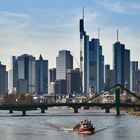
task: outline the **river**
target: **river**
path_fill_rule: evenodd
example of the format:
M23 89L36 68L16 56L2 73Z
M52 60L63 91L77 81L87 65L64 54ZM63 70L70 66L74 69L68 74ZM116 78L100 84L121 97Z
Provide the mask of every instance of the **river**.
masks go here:
M7 111L0 111L0 140L140 140L140 118L138 118L134 116L129 116L123 112L121 116L116 116L114 112L106 114L104 111L92 110L80 110L78 114L73 114L73 110L67 109L58 109L55 108L47 110L45 114L41 114L39 110L37 111L29 111L25 117L21 116L21 112L15 112L9 115ZM73 126L81 120L85 119L86 115L89 120L90 120L95 123L94 124L96 132L94 135L86 135L78 134L75 132L71 131Z

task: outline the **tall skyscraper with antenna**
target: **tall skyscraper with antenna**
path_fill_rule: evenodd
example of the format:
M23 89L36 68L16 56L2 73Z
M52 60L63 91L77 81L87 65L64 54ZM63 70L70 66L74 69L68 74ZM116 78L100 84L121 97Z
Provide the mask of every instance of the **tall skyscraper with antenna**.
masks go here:
M84 94L89 93L94 91L96 92L100 92L102 89L103 91L104 71L103 73L104 67L104 58L102 54L102 47L100 44L99 38L93 38L90 40L89 41L89 37L86 33L84 29L84 7L83 10L83 15L82 20L81 18L79 23L80 39L80 68L82 79L82 84L81 88Z
M124 86L125 86L125 83L127 83L127 86L129 89L130 85L130 50L126 49L125 50L125 45L120 43L118 40L118 29L117 31L117 40L113 45L113 67L115 71L115 78L116 84L120 84Z

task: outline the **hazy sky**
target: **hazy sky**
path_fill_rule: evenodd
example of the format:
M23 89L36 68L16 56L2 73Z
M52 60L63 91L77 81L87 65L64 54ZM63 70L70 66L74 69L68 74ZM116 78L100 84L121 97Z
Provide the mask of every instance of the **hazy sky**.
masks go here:
M67 49L71 51L75 58L79 61L79 50L80 46L79 35L79 19L82 18L82 8L84 4L85 10L85 29L90 36L90 38L97 37L97 31L99 26L101 33L101 43L103 47L103 53L105 56L105 63L108 63L112 65L112 58L113 54L112 45L116 40L116 30L119 29L119 41L125 44L127 48L131 50L131 60L135 60L140 61L140 1L138 0L0 0L0 61L4 64L8 64L10 57L14 55L16 56L20 55L24 53L31 54L38 58L41 53L44 59L48 59L50 68L55 67L56 61L56 56L58 55L58 51L62 49ZM78 67L75 60L74 62L75 66Z

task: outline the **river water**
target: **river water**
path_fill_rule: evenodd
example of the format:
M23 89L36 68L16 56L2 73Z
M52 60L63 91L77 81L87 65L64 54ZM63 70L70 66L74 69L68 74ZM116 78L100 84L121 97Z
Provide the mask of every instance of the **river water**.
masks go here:
M25 117L21 116L21 112L15 112L9 115L7 111L0 111L0 140L140 140L140 118L133 116L129 116L123 112L121 116L116 116L114 112L107 114L103 112L105 111L91 110L80 110L78 114L73 114L73 110L67 109L58 109L55 108L47 110L45 114L41 114L39 110L37 111L29 111ZM77 134L76 132L72 132L72 128L75 124L84 119L85 119L86 115L89 120L91 120L94 124L96 132L94 135L87 135Z

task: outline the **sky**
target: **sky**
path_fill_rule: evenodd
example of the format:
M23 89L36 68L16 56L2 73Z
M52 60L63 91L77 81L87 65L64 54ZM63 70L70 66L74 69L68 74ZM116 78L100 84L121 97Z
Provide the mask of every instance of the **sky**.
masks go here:
M140 0L0 0L0 59L1 63L7 65L7 70L9 67L11 56L18 56L25 53L30 54L34 56L38 59L40 54L42 54L43 58L49 60L49 68L56 67L56 57L58 54L59 50L70 50L74 58L74 66L79 68L79 52L80 48L79 31L79 21L82 17L82 8L84 5L85 13L85 29L90 38L98 38L98 28L100 28L100 42L103 47L103 53L105 56L105 64L112 64L113 54L113 49L112 45L116 42L117 35L116 31L119 30L119 41L124 44L126 48L131 50L131 61L140 61L140 57L139 53L140 49Z

